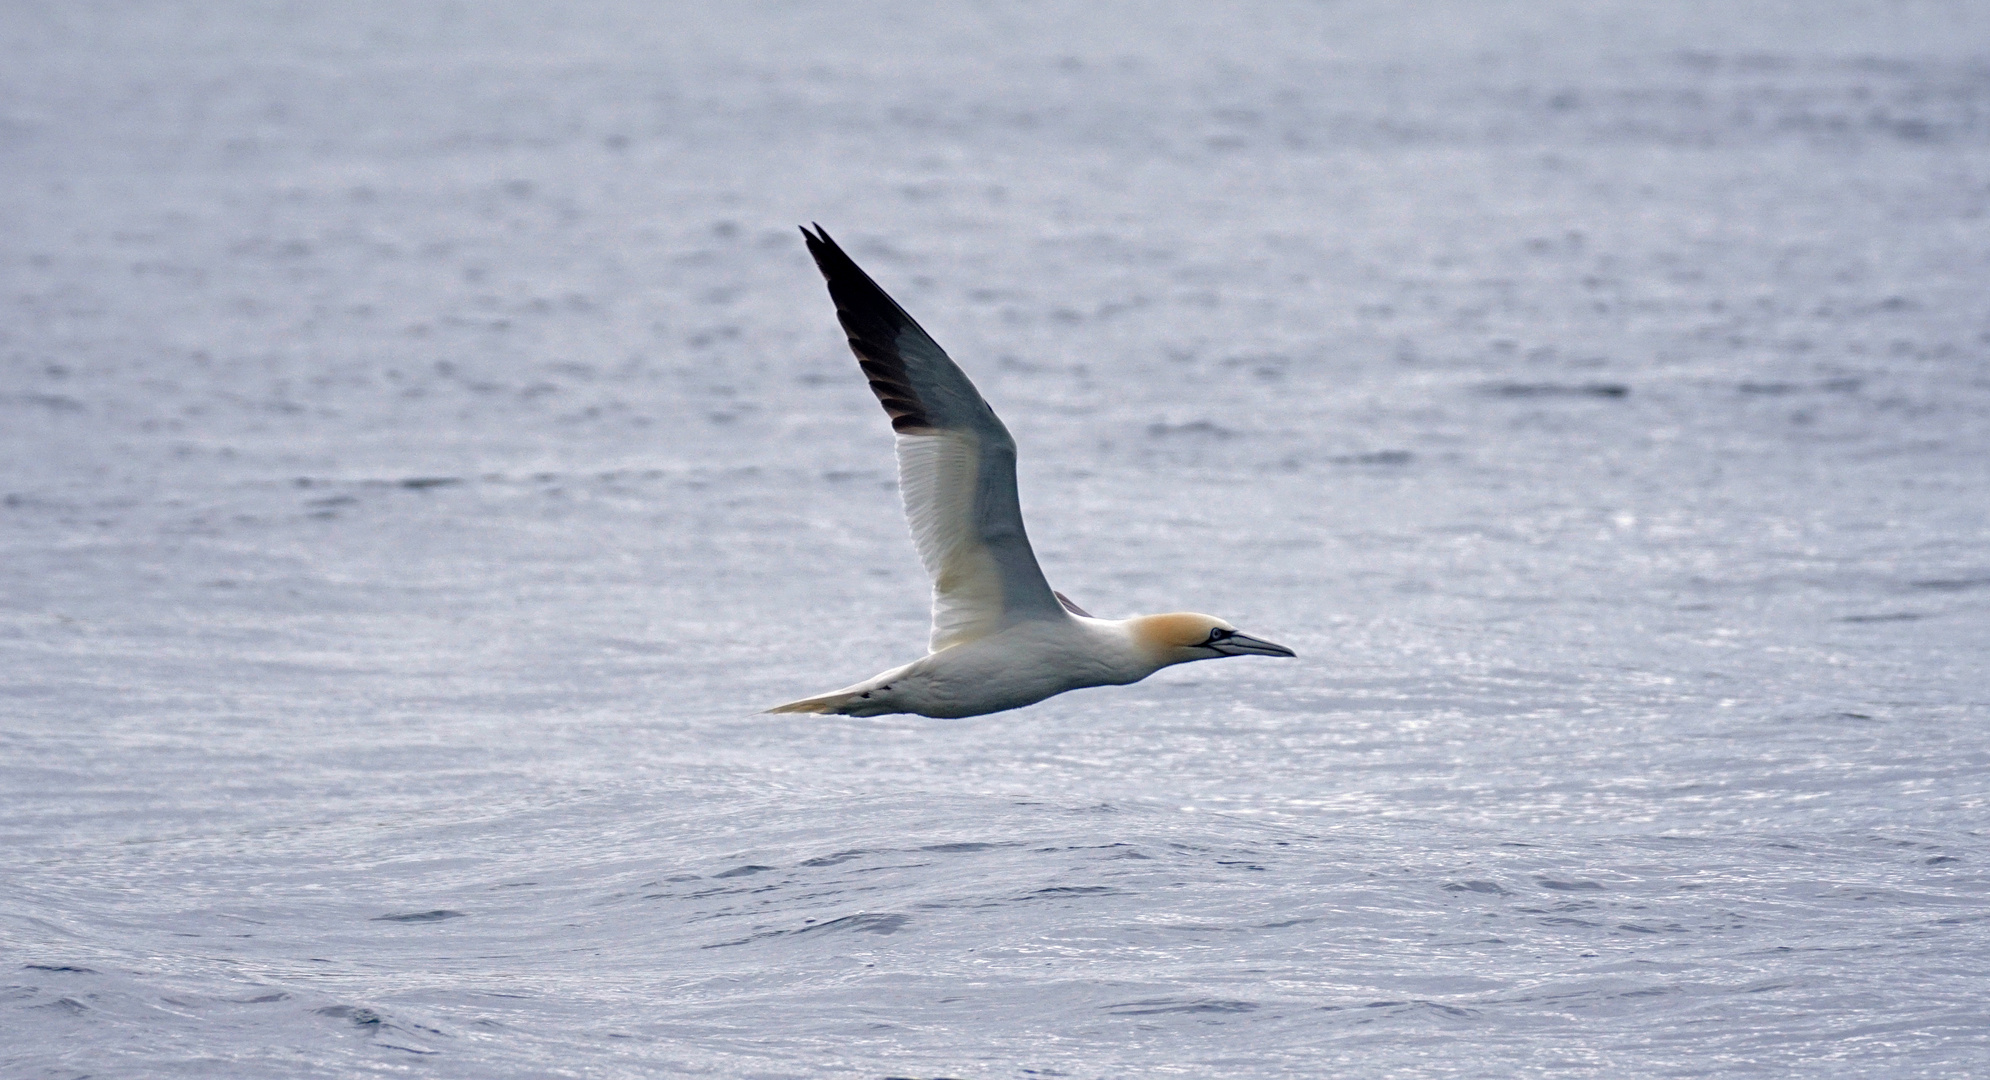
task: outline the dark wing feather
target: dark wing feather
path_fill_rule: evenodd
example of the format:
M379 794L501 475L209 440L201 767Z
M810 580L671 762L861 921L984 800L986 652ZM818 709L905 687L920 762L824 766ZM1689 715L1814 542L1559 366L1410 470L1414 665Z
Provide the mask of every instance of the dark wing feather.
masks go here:
M965 375L916 321L872 280L818 225L815 234L803 229L809 251L821 271L850 344L871 387L891 419L895 431L904 432L943 429L971 429L1009 442L1008 432Z
M1053 595L1067 611L1074 615L1090 618L1090 614L1060 591L1053 591Z
M802 229L809 251L823 275L854 354L900 438L901 488L922 558L935 579L935 648L964 634L1024 619L1063 617L1062 608L1047 585L1027 540L1016 490L1015 445L1008 431L967 377L926 332L819 227ZM969 474L941 476L936 470L953 468L936 448L957 445L971 447ZM986 563L993 580L971 573L957 581L956 574Z

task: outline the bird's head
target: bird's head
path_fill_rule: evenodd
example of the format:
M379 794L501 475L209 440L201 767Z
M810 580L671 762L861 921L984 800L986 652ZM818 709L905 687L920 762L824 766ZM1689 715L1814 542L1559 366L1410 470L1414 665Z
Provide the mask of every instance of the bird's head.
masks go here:
M1171 613L1138 617L1130 621L1133 638L1154 657L1161 666L1228 656L1250 655L1292 657L1296 654L1289 648L1242 633L1225 620L1198 613Z

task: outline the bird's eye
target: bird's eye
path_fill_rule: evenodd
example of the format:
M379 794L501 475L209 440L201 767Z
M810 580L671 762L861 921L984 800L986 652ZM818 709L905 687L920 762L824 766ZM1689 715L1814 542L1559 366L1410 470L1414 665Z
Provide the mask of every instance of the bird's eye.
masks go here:
M1226 639L1234 635L1234 631L1227 630L1220 628L1212 628L1207 639L1208 643Z

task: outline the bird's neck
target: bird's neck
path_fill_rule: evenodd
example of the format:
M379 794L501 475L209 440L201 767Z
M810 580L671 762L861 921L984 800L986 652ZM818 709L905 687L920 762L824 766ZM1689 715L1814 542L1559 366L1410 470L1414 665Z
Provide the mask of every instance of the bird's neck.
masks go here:
M1167 616L1146 615L1120 620L1085 620L1110 627L1110 634L1123 660L1123 665L1131 680L1137 680L1165 667L1185 660L1173 646Z

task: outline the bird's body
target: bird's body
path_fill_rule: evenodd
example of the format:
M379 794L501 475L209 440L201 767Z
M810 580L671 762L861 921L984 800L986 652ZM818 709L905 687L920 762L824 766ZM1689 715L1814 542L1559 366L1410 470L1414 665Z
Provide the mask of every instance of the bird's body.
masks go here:
M1061 618L1023 621L990 635L945 649L840 691L780 707L772 711L833 712L861 716L906 712L949 719L1019 708L1072 689L1137 682L1165 664L1161 655L1134 635L1130 620L1104 620L1066 614Z
M1213 616L1183 613L1116 620L1094 618L1048 586L1032 552L1023 525L1015 482L1015 445L1006 429L961 370L818 226L815 235L803 230L857 358L896 430L901 493L919 554L934 583L933 626L928 656L844 689L778 706L770 712L869 716L905 712L950 719L1018 708L1075 688L1133 683L1170 664L1229 655L1293 655L1289 649L1245 635Z

